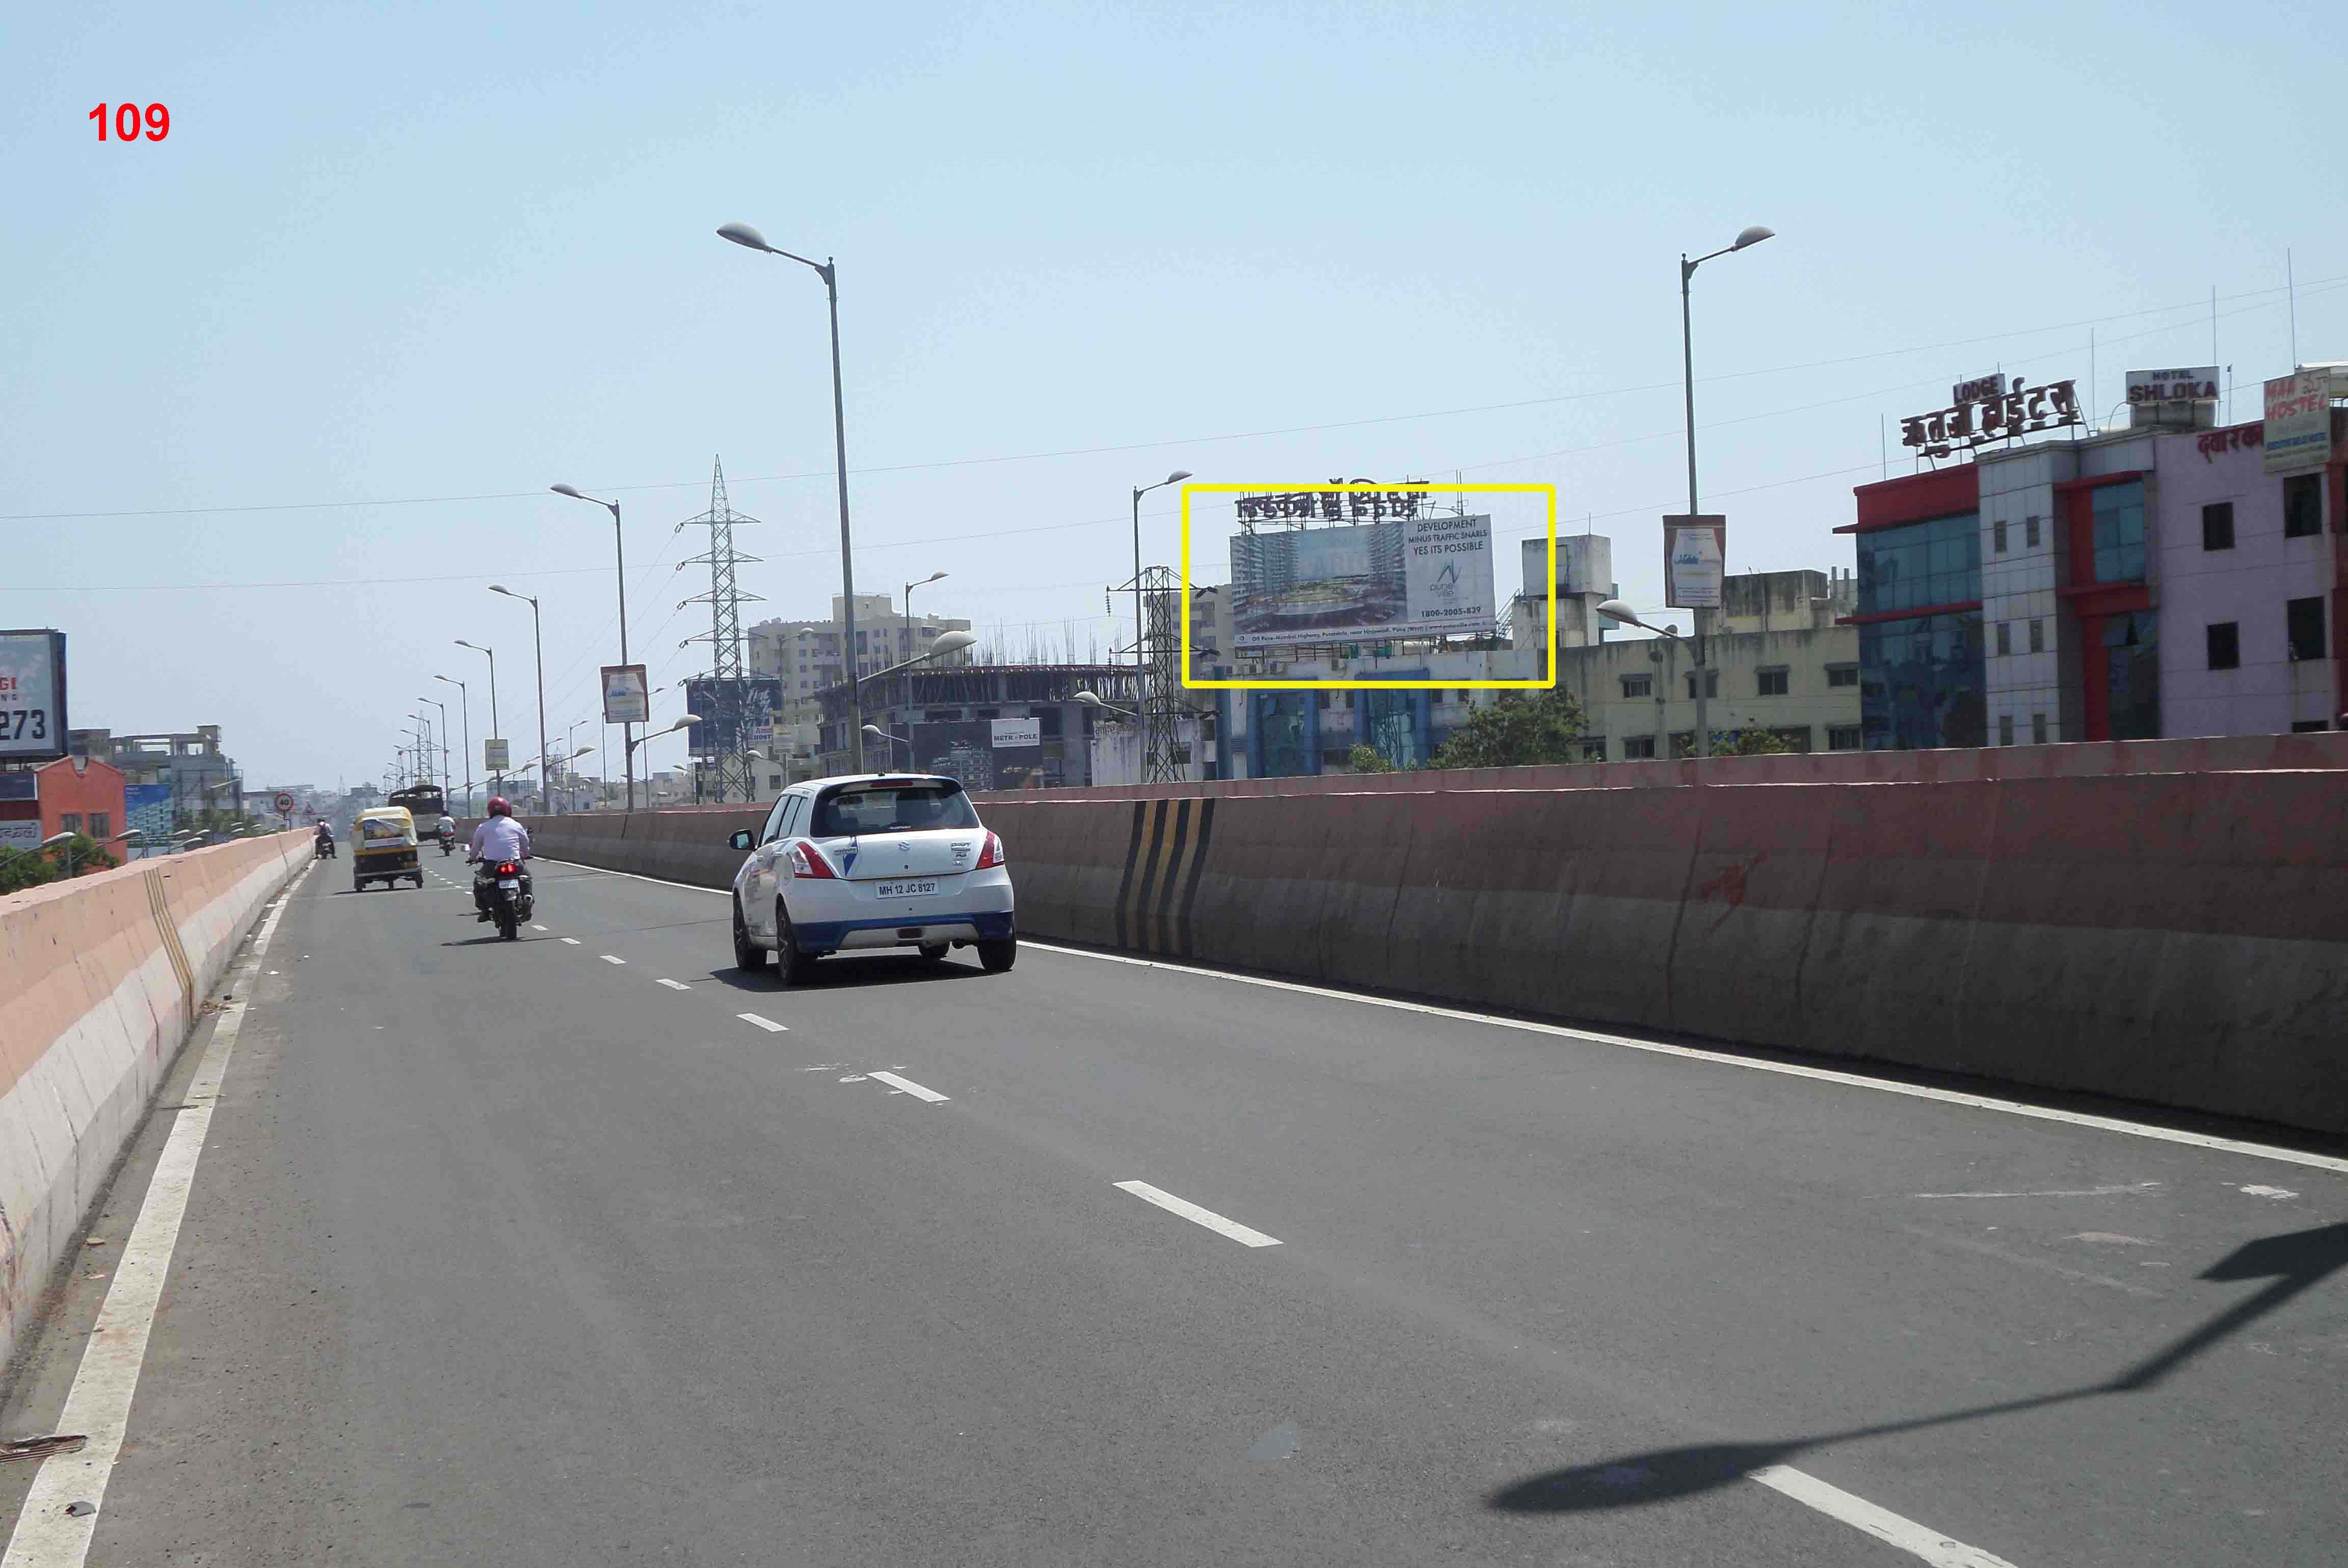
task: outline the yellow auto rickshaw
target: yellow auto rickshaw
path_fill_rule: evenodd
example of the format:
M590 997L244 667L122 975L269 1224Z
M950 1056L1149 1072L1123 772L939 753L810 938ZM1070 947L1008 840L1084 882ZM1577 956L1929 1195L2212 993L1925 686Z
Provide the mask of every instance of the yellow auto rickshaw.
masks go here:
M404 806L364 809L355 817L352 837L354 891L363 891L373 882L394 887L402 877L410 877L420 890L425 878L418 861L417 830L412 814Z

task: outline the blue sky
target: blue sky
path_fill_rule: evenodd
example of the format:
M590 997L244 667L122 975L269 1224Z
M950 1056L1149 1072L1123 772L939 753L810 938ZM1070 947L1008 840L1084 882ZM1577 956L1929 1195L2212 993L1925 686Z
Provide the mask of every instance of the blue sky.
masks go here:
M839 260L859 588L872 593L944 569L919 605L994 627L1010 652L1109 645L1102 588L1130 572L1128 490L1179 466L1220 481L1417 477L1557 482L1564 518L1612 534L1626 597L1658 604L1654 518L1683 503L1675 258L1765 222L1781 237L1698 274L1698 425L1706 502L1731 517L1731 570L1849 564L1849 486L1875 475L1881 418L1937 407L1950 381L2001 366L2037 380L2089 377L2108 408L2128 366L2207 363L2215 287L2219 354L2249 390L2290 362L2285 251L2296 263L2299 356L2348 359L2348 235L2332 119L2348 55L2342 7L2310 5L1984 7L1349 5L128 5L10 8L0 19L0 151L10 309L0 316L0 623L70 632L76 723L135 731L220 723L254 784L376 779L435 672L484 685L458 636L499 648L503 729L530 732L528 611L483 591L494 580L543 595L550 727L592 713L594 665L616 655L608 522L543 488L559 480L619 495L627 511L632 639L660 681L700 665L694 534L714 454L725 458L760 614L817 615L839 587L823 291L814 274L717 241L718 222L750 221L779 245ZM123 99L170 106L166 141L100 144L87 112ZM1173 558L1172 491L1145 502L1146 556Z

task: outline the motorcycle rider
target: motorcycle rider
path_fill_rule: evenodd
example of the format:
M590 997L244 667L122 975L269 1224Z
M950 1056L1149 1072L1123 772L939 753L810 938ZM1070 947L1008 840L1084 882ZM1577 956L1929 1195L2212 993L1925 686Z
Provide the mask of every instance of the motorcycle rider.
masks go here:
M314 852L320 857L332 858L335 853L334 834L330 825L324 819L319 818L316 822Z
M448 852L456 834L453 820L445 816L441 820L437 834L442 842L444 854Z
M489 898L495 893L495 865L508 861L523 865L521 894L525 905L530 901L532 884L525 863L530 852L528 830L513 817L511 804L503 797L491 797L487 807L488 814L475 830L469 845L468 861L479 867L473 886L479 923L493 920Z

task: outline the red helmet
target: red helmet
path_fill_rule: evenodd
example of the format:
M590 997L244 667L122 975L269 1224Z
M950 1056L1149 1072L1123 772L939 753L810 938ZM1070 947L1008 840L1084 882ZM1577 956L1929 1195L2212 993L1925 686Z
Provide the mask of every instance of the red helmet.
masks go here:
M510 802L502 796L492 796L487 805L487 812L492 816L505 815L510 817L513 812Z

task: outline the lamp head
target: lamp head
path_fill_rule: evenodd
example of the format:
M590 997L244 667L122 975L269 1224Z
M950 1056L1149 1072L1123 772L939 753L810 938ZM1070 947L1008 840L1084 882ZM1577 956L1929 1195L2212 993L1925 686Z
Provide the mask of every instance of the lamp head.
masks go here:
M756 227L747 223L736 222L723 224L716 231L719 236L737 244L762 252L771 251L771 247Z
M1097 692L1089 689L1081 689L1073 694L1073 699L1082 705L1091 707L1104 707L1103 700Z
M550 487L552 492L572 498L585 500L589 499L574 487L566 483L557 483Z
M940 657L961 652L976 645L978 638L970 632L958 630L946 632L935 639L927 652L927 657Z
M1601 603L1597 608L1599 614L1613 621L1633 625L1642 624L1634 609L1624 601L1618 599L1609 599Z
M1739 251L1775 236L1775 231L1762 225L1753 225L1746 228L1737 235L1731 248Z
M1164 482L1169 485L1193 477L1192 472L1189 470L1175 470L1169 474Z

